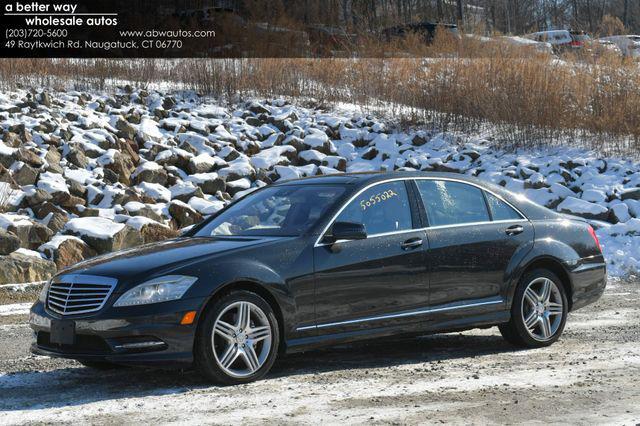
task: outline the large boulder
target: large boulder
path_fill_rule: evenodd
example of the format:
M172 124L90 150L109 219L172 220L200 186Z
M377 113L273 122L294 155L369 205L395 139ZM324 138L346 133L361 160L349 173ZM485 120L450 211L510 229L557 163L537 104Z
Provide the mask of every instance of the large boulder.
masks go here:
M75 218L68 221L65 226L64 231L67 234L76 236L80 238L99 254L108 253L114 251L136 246L142 244L142 239L138 231L124 224L114 222L109 219L100 217L84 217L82 218Z
M42 244L49 240L54 235L53 231L43 224L36 222L32 222L29 220L23 219L12 224L6 230L19 238L21 247L28 249L37 249Z
M177 200L173 200L169 205L169 212L175 221L178 228L182 228L193 225L203 220L203 216L192 208L187 204L181 201Z
M56 264L43 258L34 252L30 253L26 251L17 251L6 256L0 256L0 284L34 282L48 280L52 275L56 273Z
M168 239L178 237L179 232L167 226L157 222L151 219L140 216L129 219L127 225L139 231L143 242L145 244L161 241Z
M40 246L39 251L43 252L50 259L54 262L59 270L61 270L91 257L96 256L97 252L93 249L81 239L73 236L64 235L60 235L54 237L51 241Z
M13 178L17 184L22 186L25 185L32 185L36 183L39 174L38 170L37 170L25 163L21 165L22 166L13 173Z
M568 197L557 206L557 210L563 213L574 215L590 219L600 220L605 221L609 216L609 210L605 207L599 204L594 203L573 197Z
M20 248L21 241L14 233L9 232L2 228L0 228L0 255L7 255L11 253Z
M131 176L132 182L137 185L143 182L153 183L162 185L166 185L168 179L168 175L166 170L161 166L154 162L146 162L139 165L134 171Z
M21 161L30 165L36 168L41 167L44 163L43 159L41 158L33 151L23 147L18 149L14 154L14 158L18 161Z
M113 149L109 149L105 154L98 159L98 164L102 165L106 169L110 170L117 174L119 182L129 186L130 182L130 177L135 168L135 163L131 156L124 152Z

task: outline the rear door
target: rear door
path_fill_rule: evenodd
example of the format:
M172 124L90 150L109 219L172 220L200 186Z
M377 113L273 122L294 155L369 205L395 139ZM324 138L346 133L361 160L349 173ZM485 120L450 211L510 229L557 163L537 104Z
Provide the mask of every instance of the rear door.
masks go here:
M389 325L413 320L398 315L407 310L426 307L428 303L428 270L425 260L426 231L421 226L416 209L411 208L410 188L402 179L374 185L355 196L338 215L334 221L363 223L367 232L367 239L328 244L321 242L314 248L314 257L316 284L316 321L321 334L356 330Z
M504 295L505 281L505 272L512 259L520 249L533 239L533 227L523 216L501 198L478 187L462 181L440 179L416 180L417 189L424 206L428 223L427 233L429 242L427 250L427 262L430 267L430 305L435 306L456 302L481 303L488 300L499 300Z

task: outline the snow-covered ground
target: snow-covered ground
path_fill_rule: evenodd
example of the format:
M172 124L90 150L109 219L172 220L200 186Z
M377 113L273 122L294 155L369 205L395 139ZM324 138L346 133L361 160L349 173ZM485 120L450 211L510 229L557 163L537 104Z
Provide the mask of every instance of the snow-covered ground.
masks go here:
M29 353L33 333L25 323L26 316L0 317L0 411L2 425L61 424L250 424L317 424L334 425L391 424L414 425L443 423L457 425L480 424L557 424L561 412L562 424L637 424L640 420L640 396L637 385L640 375L640 336L637 325L640 318L637 301L640 294L638 283L612 280L601 300L588 308L571 313L562 340L549 347L531 350L516 350L503 340L496 328L413 338L379 339L365 344L347 345L281 357L265 380L240 386L220 387L209 385L194 371L160 371L129 368L101 371L83 368L76 361L36 356Z
M611 276L635 274L640 267L640 164L620 158L604 158L585 150L569 148L507 152L494 148L489 140L465 135L395 128L392 122L355 112L331 111L303 108L281 99L258 101L227 107L190 92L163 93L124 89L114 95L68 91L64 93L26 92L0 93L0 125L4 133L0 148L0 182L10 182L17 188L10 196L9 213L0 214L1 261L41 264L40 270L26 277L0 277L8 282L37 281L51 271L89 256L173 236L177 229L188 226L217 211L231 200L274 181L324 174L388 170L429 170L462 173L506 187L552 209L592 219L603 246Z

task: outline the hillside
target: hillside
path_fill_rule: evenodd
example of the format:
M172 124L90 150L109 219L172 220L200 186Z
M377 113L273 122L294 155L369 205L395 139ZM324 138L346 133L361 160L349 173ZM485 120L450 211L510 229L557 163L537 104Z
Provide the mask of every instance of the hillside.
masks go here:
M159 93L125 87L113 95L70 91L58 93L27 90L0 93L0 125L3 131L0 146L0 179L5 213L0 213L0 284L44 280L55 271L89 257L177 236L179 230L197 223L235 198L277 180L332 173L411 169L459 172L500 184L550 208L595 220L612 276L636 273L640 260L640 165L628 160L599 157L593 153L569 148L507 152L492 148L490 141L469 136L396 129L392 123L357 113L334 112L300 107L281 99L250 101L230 108L190 92Z

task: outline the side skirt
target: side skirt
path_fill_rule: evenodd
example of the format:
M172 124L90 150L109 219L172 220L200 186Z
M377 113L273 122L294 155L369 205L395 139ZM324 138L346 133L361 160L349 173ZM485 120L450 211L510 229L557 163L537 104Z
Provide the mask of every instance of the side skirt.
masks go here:
M316 328L318 334L313 336L291 339L286 342L286 352L291 353L340 344L391 336L411 336L464 330L482 327L489 327L510 321L510 309L506 307L503 299L492 298L471 302L464 302L376 317L366 318L353 321L306 327L301 327L297 331L308 331ZM330 332L331 328L336 327L340 328L350 324L359 324L371 322L371 327L361 328L346 331Z

